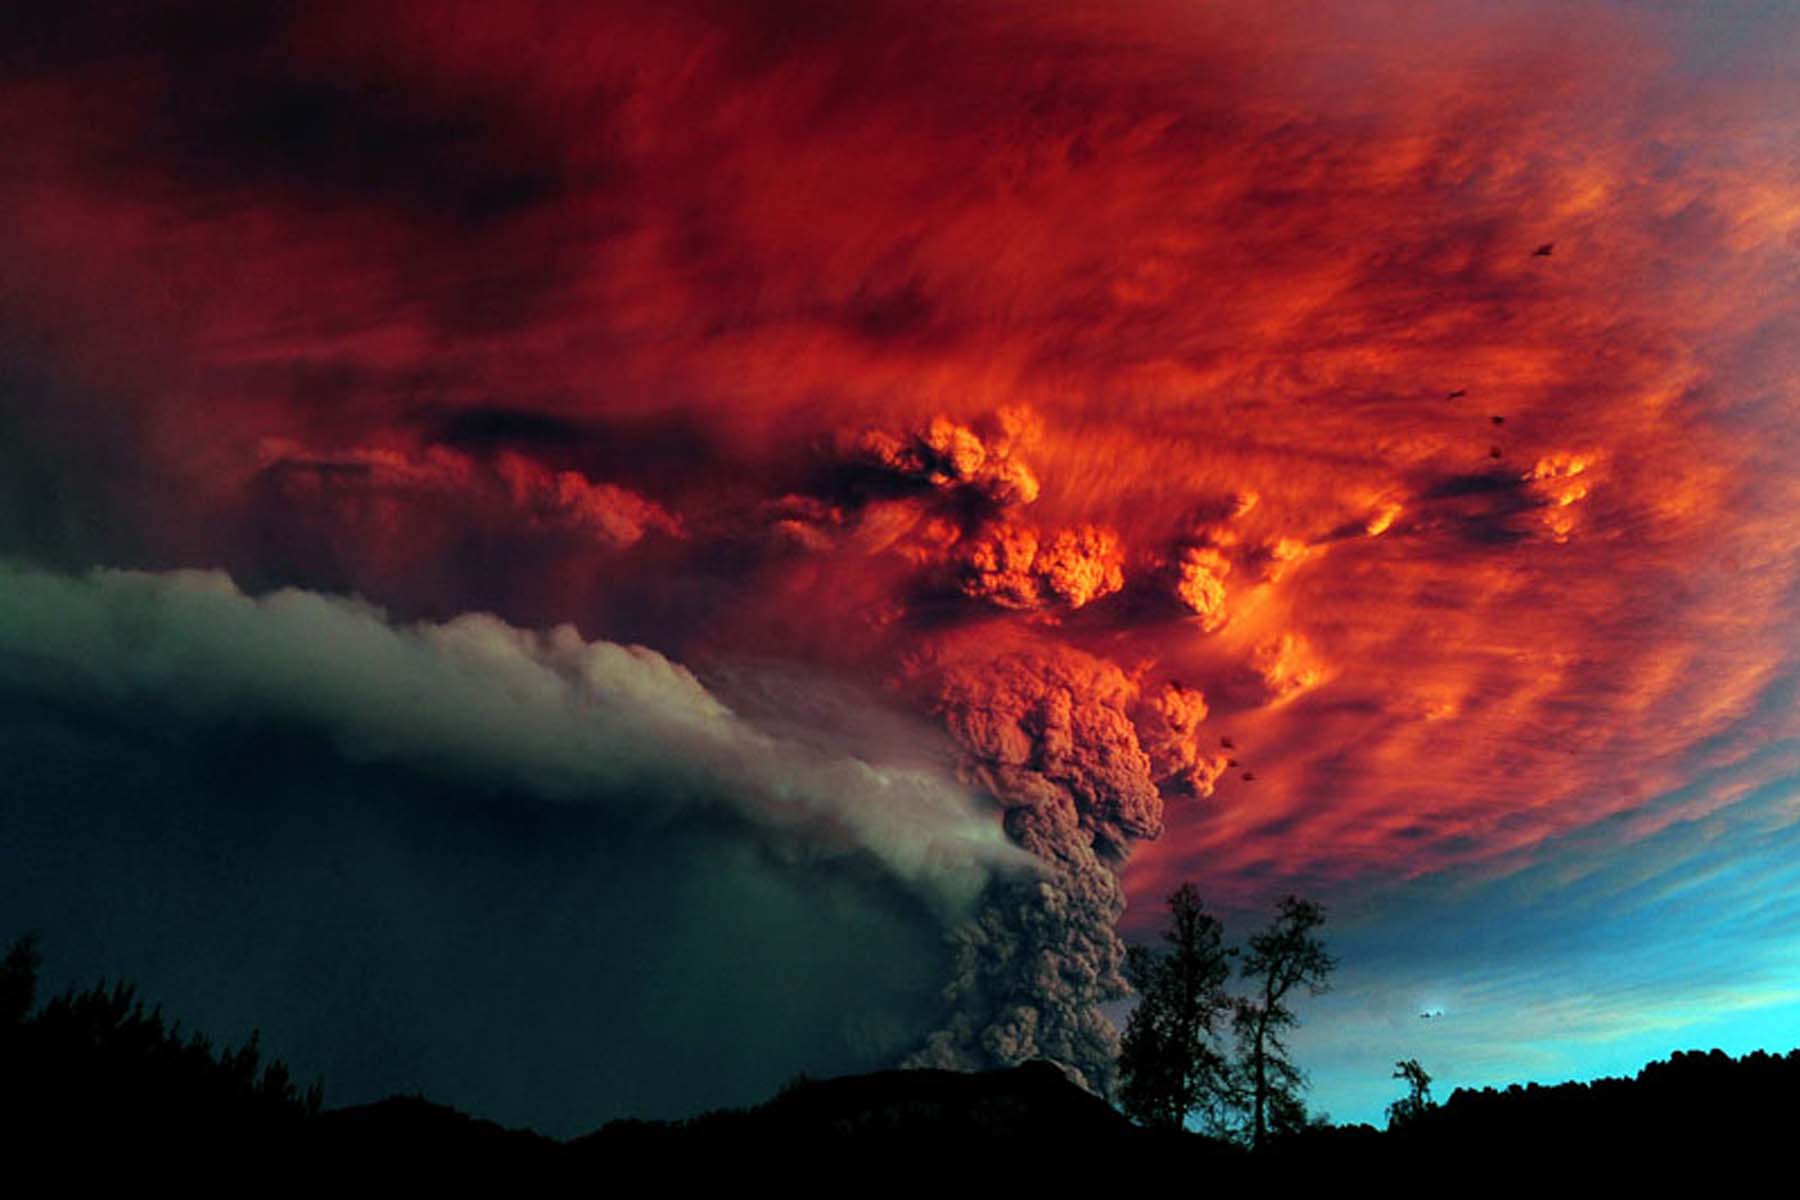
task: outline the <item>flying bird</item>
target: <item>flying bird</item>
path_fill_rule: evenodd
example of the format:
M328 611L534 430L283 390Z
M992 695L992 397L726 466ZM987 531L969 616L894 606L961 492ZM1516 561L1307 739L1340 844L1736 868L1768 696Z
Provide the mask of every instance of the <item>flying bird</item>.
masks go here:
M1220 744L1223 749L1230 750L1235 749L1235 744L1232 738L1223 735L1220 739Z
M1502 456L1502 451L1500 447L1496 446L1490 447L1489 456L1493 459L1500 459Z
M1538 246L1536 250L1533 252L1533 256L1549 257L1553 253L1554 243L1545 243Z
M1448 392L1445 398L1449 400L1459 399L1467 395L1467 389L1458 389Z
M1498 415L1493 415L1490 419L1493 424L1497 426L1504 425L1505 421L1505 417Z
M1255 781L1256 777L1255 773L1252 771L1245 771L1242 776L1242 779L1247 782Z

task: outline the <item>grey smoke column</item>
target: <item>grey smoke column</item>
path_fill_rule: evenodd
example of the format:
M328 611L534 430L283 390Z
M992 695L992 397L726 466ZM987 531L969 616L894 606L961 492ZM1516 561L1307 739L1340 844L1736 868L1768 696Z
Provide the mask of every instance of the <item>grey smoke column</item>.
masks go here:
M999 879L989 884L977 921L957 934L957 972L947 994L956 1014L911 1061L915 1064L979 1069L1043 1057L1060 1062L1096 1093L1110 1094L1116 1080L1117 1032L1100 1007L1129 993L1120 969L1125 948L1114 927L1126 904L1116 874L1135 842L1161 834L1163 805L1151 760L1144 750L1132 714L1142 711L1138 686L1115 666L1072 649L1013 652L994 660L954 663L935 676L935 708L967 753L967 770L1003 806L1008 835L1051 867L1046 878L1028 881Z

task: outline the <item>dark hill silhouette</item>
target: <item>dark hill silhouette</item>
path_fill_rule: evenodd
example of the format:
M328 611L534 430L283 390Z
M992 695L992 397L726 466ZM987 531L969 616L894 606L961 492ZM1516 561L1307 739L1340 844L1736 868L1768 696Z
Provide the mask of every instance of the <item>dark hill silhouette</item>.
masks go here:
M1010 1069L973 1073L918 1069L792 1083L773 1099L750 1109L716 1112L679 1122L616 1121L567 1145L572 1158L584 1169L629 1164L737 1164L785 1172L799 1166L810 1180L867 1179L869 1163L882 1164L882 1177L943 1178L948 1169L965 1185L972 1177L1070 1183L1071 1176L1104 1175L1114 1163L1204 1166L1212 1179L1232 1175L1247 1156L1238 1148L1195 1133L1154 1131L1139 1127L1102 1100L1073 1083L1054 1064L1035 1060Z
M1001 1140L1009 1144L1066 1144L1071 1138L1090 1145L1134 1143L1149 1136L1101 1099L1074 1084L1053 1064L1036 1060L1008 1070L971 1073L937 1070L899 1070L791 1084L772 1100L751 1109L715 1112L681 1122L616 1121L570 1144L584 1153L629 1151L654 1145L739 1143L764 1147L783 1142L817 1149L834 1142L860 1145L891 1141L947 1144ZM1209 1144L1195 1134L1195 1144Z
M1056 1066L1039 1060L1010 1070L972 1074L941 1070L894 1070L823 1080L801 1080L789 1085L774 1099L749 1110L717 1113L665 1128L665 1136L723 1136L742 1131L756 1138L787 1136L805 1140L879 1138L933 1131L948 1137L1130 1137L1134 1130L1129 1121L1099 1098L1071 1083ZM601 1144L623 1137L643 1136L645 1124L616 1122L576 1144Z
M1563 1159L1766 1162L1786 1148L1792 1097L1800 1093L1800 1049L1784 1055L1685 1052L1648 1064L1633 1078L1457 1091L1391 1132L1367 1126L1314 1126L1255 1153L1193 1133L1158 1133L1137 1126L1044 1061L980 1074L905 1069L818 1081L800 1078L764 1104L673 1121L620 1120L567 1142L494 1124L416 1096L321 1111L319 1087L302 1093L280 1061L262 1063L256 1037L240 1048L216 1048L201 1034L184 1035L122 984L67 992L35 1009L36 953L22 940L0 966L0 1142L50 1161L204 1156L207 1162L283 1162L308 1169L385 1164L397 1170L500 1170L588 1178L618 1164L643 1162L694 1174L738 1165L885 1163L908 1174L940 1161L980 1161L1038 1172L1105 1163L1203 1168L1209 1181L1278 1177L1322 1179L1356 1172L1439 1166L1453 1175L1470 1163L1513 1164Z
M429 1159L441 1167L552 1164L564 1148L561 1142L531 1131L509 1129L418 1096L395 1096L375 1103L323 1111L307 1124L303 1143L310 1157L332 1160L363 1161L378 1160L413 1161Z

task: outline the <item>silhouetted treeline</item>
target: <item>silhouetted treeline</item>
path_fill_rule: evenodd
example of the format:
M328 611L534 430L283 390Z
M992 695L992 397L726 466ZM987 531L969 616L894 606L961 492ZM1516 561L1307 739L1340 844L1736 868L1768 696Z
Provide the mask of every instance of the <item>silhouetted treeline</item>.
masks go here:
M1047 1168L1063 1161L1202 1168L1211 1181L1439 1166L1499 1165L1567 1157L1765 1160L1785 1148L1791 1098L1800 1094L1800 1049L1784 1055L1688 1052L1648 1064L1631 1079L1458 1091L1384 1132L1367 1125L1309 1127L1255 1152L1194 1133L1142 1128L1041 1061L979 1075L917 1069L794 1083L763 1104L675 1121L618 1120L568 1143L498 1126L414 1096L323 1112L319 1084L302 1092L281 1061L262 1062L256 1037L234 1049L182 1031L120 983L67 992L37 1005L37 947L23 939L0 964L0 1144L50 1158L75 1150L103 1157L157 1150L214 1161L285 1162L297 1168L382 1163L411 1170L427 1164L441 1172L483 1167L529 1172L540 1178L636 1162L693 1172L733 1164L791 1161L819 1166L879 1160L903 1172L949 1157L1002 1158L1021 1168Z
M1719 1052L1681 1054L1645 1066L1634 1079L1459 1091L1390 1132L1369 1125L1317 1126L1274 1140L1258 1153L1212 1137L1135 1126L1043 1062L974 1076L932 1071L900 1071L795 1085L764 1105L673 1122L616 1121L568 1146L596 1160L687 1161L760 1159L787 1153L816 1162L872 1154L880 1161L907 1162L907 1152L956 1157L1000 1151L1022 1167L1088 1161L1152 1168L1196 1169L1211 1184L1281 1181L1332 1184L1428 1168L1444 1172L1434 1178L1471 1184L1470 1169L1508 1174L1542 1172L1550 1163L1678 1161L1770 1161L1787 1143L1778 1134L1800 1089L1800 1049L1784 1056L1758 1052L1736 1061Z
M0 1118L8 1141L39 1145L85 1137L109 1146L124 1140L162 1146L204 1132L204 1137L232 1147L290 1135L321 1106L322 1088L317 1083L302 1093L281 1060L263 1062L257 1033L240 1047L216 1046L201 1032L183 1033L178 1023L166 1022L160 1008L147 1008L130 985L99 983L84 991L72 989L37 1005L37 975L41 960L34 938L16 941L0 965Z
M1580 1149L1700 1146L1767 1150L1776 1131L1791 1128L1794 1098L1800 1094L1800 1049L1776 1056L1759 1050L1736 1060L1716 1049L1709 1052L1682 1052L1644 1066L1634 1078L1608 1078L1550 1086L1532 1085L1454 1091L1447 1102L1396 1134L1397 1140L1456 1151L1529 1139L1542 1146Z
M1755 1162L1769 1160L1785 1148L1794 1097L1800 1094L1800 1049L1781 1055L1758 1051L1736 1059L1717 1050L1681 1052L1646 1065L1632 1078L1607 1077L1589 1082L1513 1085L1506 1088L1456 1089L1447 1101L1386 1132L1364 1125L1314 1129L1276 1148L1277 1156L1290 1162L1344 1169L1479 1163L1516 1164L1523 1154L1549 1161L1720 1161Z

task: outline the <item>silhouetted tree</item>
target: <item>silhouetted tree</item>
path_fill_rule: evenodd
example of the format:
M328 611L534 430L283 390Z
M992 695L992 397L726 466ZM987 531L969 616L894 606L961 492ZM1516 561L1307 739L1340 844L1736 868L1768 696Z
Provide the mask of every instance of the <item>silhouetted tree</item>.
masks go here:
M1416 1059L1396 1061L1396 1070L1392 1077L1403 1080L1408 1086L1408 1095L1391 1103L1387 1108L1388 1129L1395 1130L1407 1126L1435 1107L1430 1091L1431 1078Z
M35 938L17 941L0 964L0 1126L19 1136L63 1137L79 1131L148 1143L202 1129L217 1137L273 1136L319 1110L323 1094L319 1084L301 1093L284 1062L263 1062L257 1033L238 1049L219 1048L197 1032L184 1038L178 1025L166 1024L160 1008L148 1009L130 985L101 983L83 992L71 988L34 1009L39 961Z
M1180 1129L1191 1115L1225 1101L1229 1079L1229 1061L1214 1044L1216 1030L1233 1006L1223 987L1231 975L1230 954L1221 941L1221 923L1205 912L1195 886L1185 883L1167 898L1171 922L1162 935L1168 950L1133 945L1128 952L1126 976L1141 998L1129 1019L1120 1045L1121 1103L1126 1113L1144 1125Z
M1314 996L1329 990L1329 974L1337 965L1315 934L1326 918L1322 905L1290 895L1280 902L1276 919L1267 930L1252 937L1241 967L1244 979L1259 981L1255 996L1238 1001L1233 1021L1240 1048L1239 1067L1249 1106L1250 1143L1254 1149L1265 1145L1271 1134L1298 1132L1306 1126L1306 1115L1301 1096L1306 1084L1304 1073L1292 1062L1282 1034L1298 1022L1286 1001L1295 987L1305 985Z
M35 935L27 934L15 941L0 965L0 1027L16 1026L23 1023L35 1004L37 969L42 964Z

